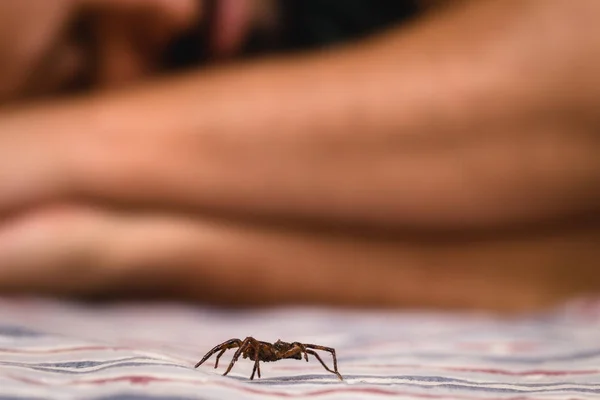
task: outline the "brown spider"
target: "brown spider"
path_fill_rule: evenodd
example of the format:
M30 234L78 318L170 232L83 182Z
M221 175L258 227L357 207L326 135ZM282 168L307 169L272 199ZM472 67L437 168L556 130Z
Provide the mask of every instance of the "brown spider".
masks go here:
M230 339L216 346L212 349L196 364L194 368L198 367L211 357L215 353L220 352L217 356L214 368L218 367L219 360L226 350L236 348L237 349L228 367L223 375L227 375L231 370L240 355L254 361L254 366L250 380L253 380L256 372L258 372L258 377L261 377L259 362L271 362L283 359L294 359L301 360L303 354L305 359L308 363L308 354L313 355L322 365L326 370L334 374L341 380L344 380L338 371L335 349L318 345L310 344L304 344L297 342L289 343L279 340L273 344L257 340L252 337L248 337L243 341L236 339ZM332 353L334 370L329 369L318 354L313 349L326 351Z

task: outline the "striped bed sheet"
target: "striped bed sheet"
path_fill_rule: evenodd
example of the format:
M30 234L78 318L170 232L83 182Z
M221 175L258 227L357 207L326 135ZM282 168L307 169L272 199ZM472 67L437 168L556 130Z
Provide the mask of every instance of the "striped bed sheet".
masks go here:
M600 399L600 301L595 299L578 300L546 313L509 318L476 313L384 312L310 308L282 308L263 310L223 310L174 304L139 303L93 305L40 299L0 299L0 399L193 399L426 399L491 400ZM213 369L212 359L197 369L192 366L213 346L228 339L248 336L271 342L278 340L320 344L336 348L340 371L345 379L342 383L312 358L310 362L289 360L261 364L262 379L249 380L253 363L240 358L228 377L221 376L233 352L226 353L218 370ZM323 353L323 360L331 366L330 354Z

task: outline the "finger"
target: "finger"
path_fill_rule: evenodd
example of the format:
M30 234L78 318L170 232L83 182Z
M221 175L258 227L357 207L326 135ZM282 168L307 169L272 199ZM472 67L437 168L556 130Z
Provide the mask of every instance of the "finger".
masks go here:
M89 30L93 32L96 64L94 71L94 82L103 87L121 87L125 84L145 77L158 70L162 65L165 50L177 36L194 26L202 15L202 2L191 0L166 1L162 0L141 1L137 0L118 1L110 0L84 0L82 7L90 16L88 20Z
M257 7L255 0L221 0L216 2L215 7L216 7L213 24L211 49L215 55L220 57L233 55L241 46L246 38L247 34L251 27L254 9Z
M30 71L28 84L23 89L25 95L47 95L71 88L83 79L87 62L85 58L85 53L81 46L73 41L66 40L65 42L60 42L46 57L42 58L37 66Z
M600 229L525 236L513 238L468 241L448 240L366 239L226 222L196 217L146 213L112 212L93 207L70 206L59 209L49 209L4 222L0 236L0 291L16 293L28 292L67 295L131 295L150 294L182 299L235 305L298 303L314 303L359 306L404 306L489 309L511 311L543 307L572 295L598 289L600 284L596 267Z
M19 99L31 94L37 94L48 86L58 85L63 77L62 73L56 76L55 65L47 65L47 61L54 61L54 52L63 50L62 36L73 12L75 0L59 0L51 2L36 0L1 2L0 7L0 102L7 100ZM55 60L59 63L71 64L74 60L69 56ZM41 77L39 71L43 66L48 68L48 75ZM59 65L60 69L72 68L72 65ZM42 84L42 88L37 88L36 84Z

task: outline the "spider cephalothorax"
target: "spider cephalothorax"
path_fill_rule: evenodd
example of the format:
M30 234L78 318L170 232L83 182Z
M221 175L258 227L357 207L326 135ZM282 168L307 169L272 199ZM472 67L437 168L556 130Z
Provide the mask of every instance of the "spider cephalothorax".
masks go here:
M285 359L294 359L301 360L303 357L308 363L308 354L313 355L322 365L326 370L335 374L340 380L344 380L338 371L335 349L318 345L295 342L289 343L278 340L274 343L259 341L251 337L247 337L244 341L237 339L231 339L216 346L207 353L195 366L195 369L202 364L214 354L218 352L215 363L215 368L217 368L220 357L229 349L237 348L237 349L228 367L223 375L227 375L231 370L240 355L254 361L254 366L250 380L254 379L255 373L258 372L258 377L261 377L259 362L270 362ZM314 350L321 350L329 352L332 354L334 370L331 370Z

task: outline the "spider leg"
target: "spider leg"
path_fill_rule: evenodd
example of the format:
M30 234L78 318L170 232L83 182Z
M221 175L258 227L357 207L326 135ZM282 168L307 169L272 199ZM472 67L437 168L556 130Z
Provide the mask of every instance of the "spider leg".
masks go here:
M225 348L221 350L221 351L217 356L215 361L215 365L214 368L217 369L218 367L219 360L221 356L225 353L228 348Z
M241 340L237 339L231 339L227 341L220 344L216 346L212 349L196 364L194 368L198 367L211 357L215 352L222 351L217 357L217 364L219 358L224 352L225 350L241 346ZM215 367L216 369L216 364Z
M258 343L255 339L251 337L247 337L241 344L236 352L233 357L227 369L223 375L227 375L231 370L233 366L237 361L239 357L247 347L251 346L255 347L257 354L258 352Z
M258 375L260 379L259 359L257 358L255 362L253 370L251 375L250 380L253 380L256 372L258 371Z
M331 370L324 362L318 354L313 350L309 350L311 349L307 350L307 353L313 355L321 364L327 371L333 373L337 375L340 380L344 380L343 379L339 373L339 372Z
M308 356L306 348L304 344L298 342L294 342L293 341L292 346L296 346L300 347L300 348L304 354L304 359L305 357L306 362L308 362Z
M340 373L339 375L337 364L337 359L335 349L328 347L318 345L310 344L304 344L305 347L311 349L326 351L330 353L331 353L333 360L334 371L331 371L336 374L340 380L344 380L343 379ZM323 360L320 360L323 365L324 365L322 361Z
M297 342L293 342L290 349L284 353L282 354L282 358L290 358L298 353L304 353L304 357L308 363L308 357L305 346L301 343Z

